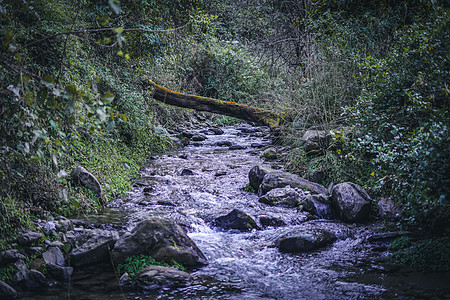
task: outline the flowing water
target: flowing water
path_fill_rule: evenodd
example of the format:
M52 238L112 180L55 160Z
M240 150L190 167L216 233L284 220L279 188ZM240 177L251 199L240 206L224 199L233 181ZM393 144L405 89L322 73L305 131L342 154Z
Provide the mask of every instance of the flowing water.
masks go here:
M73 299L380 299L401 298L405 299L444 298L450 294L444 278L437 278L432 275L422 275L416 278L416 273L393 273L382 261L387 252L366 243L366 238L379 228L381 224L346 224L335 220L313 219L307 214L292 208L272 207L258 202L258 196L244 190L248 180L248 172L254 166L261 163L261 147L272 144L267 137L268 129L239 124L233 127L226 127L223 135L208 135L205 141L192 143L181 150L150 159L128 196L111 202L105 213L88 219L94 223L106 223L120 230L130 230L138 222L150 216L162 216L171 218L185 228L191 238L208 259L208 265L193 272L193 282L184 288L161 290L153 294L145 294L124 292L117 288L117 280L112 271L97 267L74 274L71 287L64 292L71 294ZM331 245L318 251L296 254L282 254L275 246L275 241L288 230L292 231L296 228L323 228L334 233L339 239ZM252 216L259 225L262 217L276 218L287 225L279 227L267 227L249 232L225 231L211 225L214 219L227 214L234 209L239 209ZM234 150L216 144L224 141L240 146Z

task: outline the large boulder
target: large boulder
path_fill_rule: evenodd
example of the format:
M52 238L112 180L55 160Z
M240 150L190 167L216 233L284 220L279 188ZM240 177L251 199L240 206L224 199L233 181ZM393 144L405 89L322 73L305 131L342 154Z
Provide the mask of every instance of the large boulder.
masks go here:
M0 299L13 299L17 298L18 294L18 292L13 288L6 283L0 280Z
M248 175L250 185L255 189L253 190L258 191L259 187L262 182L264 177L267 173L273 172L276 171L268 166L262 165L258 165L253 167L250 171Z
M268 192L264 195L259 198L259 202L267 204L273 206L296 207L299 205L300 197L299 193L294 189L289 186L282 188L276 188Z
M276 245L281 252L290 253L296 253L316 250L323 247L328 245L334 242L337 238L334 234L324 230L318 229L312 231L310 230L306 230L298 232L293 232L289 233L285 236L279 239Z
M81 185L91 190L96 194L99 199L103 199L103 194L101 186L99 182L94 175L91 174L88 170L81 166L77 166L72 170L71 175L72 180L77 184Z
M13 280L21 285L27 290L33 290L35 291L41 289L45 289L49 287L50 283L48 279L40 272L36 270L24 270L17 272Z
M121 237L115 244L114 248L111 253L113 261L116 265L124 262L127 257L140 255L141 254L152 256L155 260L168 262L174 260L188 267L197 267L206 264L206 258L191 239L187 235L180 226L172 220L158 217L154 217L141 222L130 232Z
M130 281L133 286L137 286L145 290L153 290L171 287L169 288L184 286L190 279L189 273L173 268L161 266L150 266L145 268L135 275L132 281Z
M50 247L43 253L42 254L43 258L46 265L50 264L62 267L65 265L65 261L64 256L61 250L57 247Z
M326 196L322 194L318 194L314 195L309 194L307 195L303 195L300 200L300 204L302 207L302 209L308 212L321 218L329 219L333 218L333 213L331 203L328 201Z
M89 238L79 247L75 249L71 252L71 265L76 266L91 265L100 263L109 260L109 254L114 245L119 238L119 234L115 231L103 230L98 229L89 231Z
M258 227L256 223L250 216L239 210L235 209L228 214L220 217L214 220L213 225L220 227L224 229L235 229L241 231L249 231L253 229L257 229Z
M338 216L343 220L347 222L357 222L366 221L369 217L371 206L371 199L367 192L358 185L350 182L346 182L335 185L332 189L331 196L333 208L337 216Z
M297 175L288 173L281 171L273 171L275 172L270 172L265 175L259 187L258 194L263 195L272 189L285 187L289 185L293 188L299 188L306 191L309 191L314 194L327 194L327 189L321 185L314 183L302 178Z
M309 154L318 154L328 147L331 140L331 136L329 132L324 130L310 129L306 131L301 139L303 143L303 147L306 153Z

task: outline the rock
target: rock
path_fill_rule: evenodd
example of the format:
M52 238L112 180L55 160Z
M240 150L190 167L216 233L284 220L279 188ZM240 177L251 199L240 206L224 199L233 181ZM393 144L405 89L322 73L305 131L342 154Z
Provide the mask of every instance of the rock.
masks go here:
M18 243L23 246L28 246L33 244L43 237L43 234L42 234L38 232L28 232L26 233L25 233L19 238Z
M350 182L346 182L335 185L332 189L332 194L331 196L333 208L337 216L338 216L343 220L347 222L357 222L366 221L369 217L370 210L371 206L371 200L368 194L358 185Z
M67 232L68 231L73 229L73 225L72 221L62 216L59 216L56 220L56 225L55 223L56 228L58 231L63 230Z
M253 167L250 171L248 176L250 185L254 188L255 191L258 191L259 187L262 182L264 177L267 173L274 172L275 172L275 170L267 166L262 165L258 165Z
M138 273L133 280L134 284L146 290L152 290L171 287L178 287L183 286L189 281L190 277L189 273L173 268L161 266L150 266L145 268Z
M110 255L110 251L113 247L115 243L119 238L117 231L101 230L99 229L90 231L90 237L79 247L71 251L71 264L74 266L93 265L109 260Z
M192 170L188 169L183 169L181 173L180 172L180 176L190 176L195 174Z
M319 183L317 184L322 184L327 178L327 177L326 173L322 170L315 170L307 176L307 179L312 182Z
M265 159L268 160L276 160L278 157L278 155L275 149L273 148L269 148L265 150L264 150L260 157Z
M58 266L63 267L65 266L65 262L64 257L62 252L59 248L55 247L50 247L49 249L42 254L45 264L50 264Z
M299 193L289 186L282 188L276 188L271 190L264 195L259 198L259 202L267 204L273 206L296 207L298 206L300 201L300 197Z
M321 193L316 195L305 195L301 197L300 203L303 207L303 211L304 210L308 212L321 218L329 219L333 218L333 213L331 203L327 201L327 197Z
M94 175L93 175L83 167L81 166L76 166L71 173L72 180L77 184L81 185L91 190L96 194L99 199L103 199L103 195L101 186L99 182L95 177Z
M46 266L48 274L53 278L60 281L65 281L65 282L69 281L71 276L73 272L73 268L71 267L62 267L57 265L51 264L50 264Z
M188 131L182 131L181 134L182 136L188 139L192 138L194 135L194 134Z
M232 146L232 143L229 141L220 141L215 144L218 146L222 146L220 147L225 146L229 147Z
M394 203L392 199L388 198L381 198L378 202L379 215L383 218L392 221L398 220L403 211L399 206Z
M257 149L262 148L266 145L263 144L257 143L252 143L251 146L253 148L259 148Z
M36 270L29 270L27 271L19 271L15 276L14 281L15 281L20 284L27 290L31 290L35 291L36 290L49 288L50 284L47 278L40 272Z
M124 273L120 278L119 280L119 284L120 286L129 285L132 283L131 279L128 273Z
M13 288L6 283L4 281L0 280L0 299L13 299L17 298L18 294L18 292Z
M56 231L56 222L52 221L49 221L45 223L43 227L44 231L46 235L52 235L50 234L54 231Z
M306 153L309 154L316 154L320 153L329 146L329 144L331 140L331 136L329 132L324 130L308 129L300 140L303 142L303 147Z
M261 225L265 227L271 226L272 227L277 227L284 226L287 224L282 220L274 217L266 216L261 216L259 220Z
M7 250L0 252L0 266L5 266L11 263L13 263L21 259L25 259L25 256L20 253L19 250L13 249L9 249L11 250Z
M194 134L191 138L191 140L196 141L203 141L207 139L207 137L203 135L197 134L195 136Z
M230 150L241 150L246 149L246 147L241 145L233 145L228 148Z
M116 265L124 262L127 257L143 254L152 256L155 260L168 262L174 260L188 267L198 267L206 264L206 258L191 239L187 235L180 226L172 220L158 217L153 217L139 223L131 232L124 235L117 241L111 253L113 261Z
M227 175L227 172L225 171L219 171L215 173L216 178L217 177Z
M281 188L289 185L293 188L299 188L303 190L312 192L314 194L326 194L328 189L316 183L314 183L300 177L300 176L288 173L281 171L273 171L275 172L270 172L265 175L259 187L258 194L262 195L275 188Z
M155 190L154 189L153 187L146 187L143 189L143 193L149 193Z
M215 135L220 135L224 134L224 131L223 130L219 128L216 128L212 127L214 128L209 128L209 131L213 132Z
M225 229L236 229L240 231L249 231L253 229L258 229L256 222L249 216L241 211L236 209L233 210L233 211L226 215L218 218L214 220L213 225Z
M295 232L289 234L283 237L277 242L277 246L281 252L290 253L295 253L315 250L330 244L334 242L337 239L335 235L327 231L318 229L320 230L309 231L310 230L297 233Z

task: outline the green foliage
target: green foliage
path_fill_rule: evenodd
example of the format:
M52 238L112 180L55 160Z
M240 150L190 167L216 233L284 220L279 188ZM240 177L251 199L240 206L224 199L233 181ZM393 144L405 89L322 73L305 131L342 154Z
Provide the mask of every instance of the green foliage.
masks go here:
M399 240L400 238L393 242L390 247L391 249L396 251L391 257L393 260L402 265L411 267L416 270L421 271L435 271L446 272L450 271L450 239L447 237L444 238L425 240L420 241L409 248L410 241L406 239Z
M249 184L251 183L248 183L244 188L243 190L247 192L254 193L258 192Z
M151 266L162 266L178 268L180 270L184 271L187 269L183 265L173 260L168 263L163 262L159 262L154 259L150 256L142 254L137 256L128 257L125 261L125 263L117 266L117 271L119 275L126 273L130 276L133 276L146 267Z
M398 238L391 243L388 248L390 250L396 251L403 250L411 246L411 239L408 237L406 236L402 236Z
M18 268L14 265L10 264L10 265L0 267L0 280L6 282L7 282L13 277L16 272L17 274Z

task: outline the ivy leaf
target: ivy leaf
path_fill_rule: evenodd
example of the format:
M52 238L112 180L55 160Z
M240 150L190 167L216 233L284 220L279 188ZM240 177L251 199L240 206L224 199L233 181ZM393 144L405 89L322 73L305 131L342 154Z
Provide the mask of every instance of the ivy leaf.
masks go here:
M45 75L41 81L41 83L47 87L51 88L55 87L55 84L53 79L51 75Z
M113 101L115 97L113 93L108 92L106 93L101 97L101 101L105 104L109 104Z
M75 85L70 85L66 86L67 93L68 92L73 95L76 95L77 93L77 89Z

